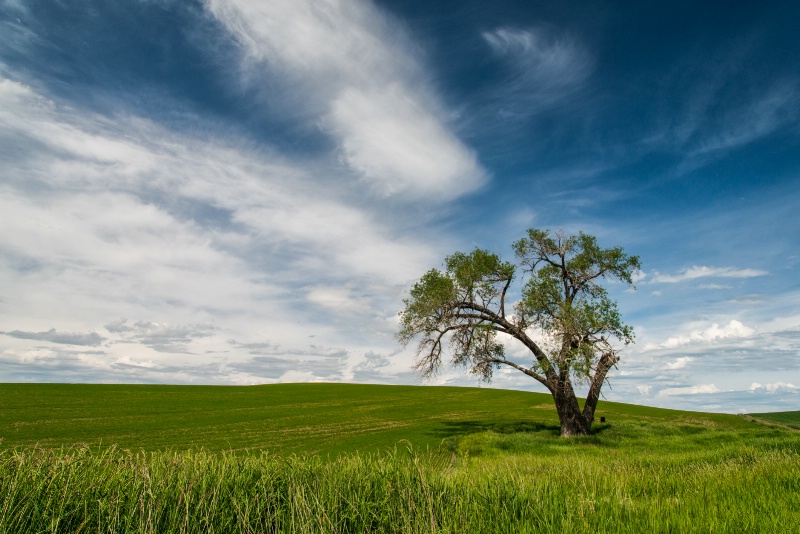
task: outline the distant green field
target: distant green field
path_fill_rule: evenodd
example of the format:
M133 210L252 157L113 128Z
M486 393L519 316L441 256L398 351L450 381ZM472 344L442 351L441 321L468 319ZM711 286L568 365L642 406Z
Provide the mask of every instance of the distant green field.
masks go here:
M792 427L796 428L800 428L800 411L790 411L788 412L756 413L750 414L751 416L772 421Z
M131 450L200 449L215 451L265 450L277 454L304 453L334 454L353 451L381 451L403 441L419 448L437 448L447 439L487 430L527 429L557 435L558 419L550 395L497 389L339 384L288 384L238 387L214 386L32 384L0 384L0 448L39 446L53 448L81 443L93 446L114 444ZM737 416L666 410L601 401L596 416L606 416L608 425L628 421L691 421L733 429L754 425Z

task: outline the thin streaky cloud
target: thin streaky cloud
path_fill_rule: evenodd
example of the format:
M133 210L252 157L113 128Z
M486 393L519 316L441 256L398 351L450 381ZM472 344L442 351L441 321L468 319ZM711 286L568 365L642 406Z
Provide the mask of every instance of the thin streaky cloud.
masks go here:
M587 80L593 69L593 62L589 53L570 36L547 28L532 28L526 29L502 27L489 32L483 32L482 36L492 51L508 68L507 79L497 91L497 100L501 108L499 112L503 118L524 117L532 115L570 97Z
M86 334L76 333L57 332L54 328L44 332L28 332L16 330L8 332L0 332L1 334L20 339L25 339L39 341L47 341L52 343L83 346L99 346L107 339L94 332Z
M793 82L783 82L771 88L726 118L719 131L702 141L689 155L694 156L699 156L710 153L730 150L737 147L746 145L771 134L777 130L786 126L795 125L800 114L800 84Z
M769 275L769 272L763 270L750 268L740 269L729 267L694 266L683 270L683 271L673 275L664 274L657 272L650 279L650 283L677 283L710 277L719 278L751 278Z
M667 397L665 396L693 395L715 393L719 393L721 390L714 384L702 384L702 385L674 388L663 389L658 392L658 396Z
M800 78L796 68L783 68L762 78L750 75L755 69L752 63L760 53L770 56L774 53L766 45L763 30L752 29L747 33L730 37L728 41L700 52L696 50L680 59L658 89L665 92L683 87L687 89L673 104L662 111L665 115L657 119L658 126L656 132L649 134L643 144L650 149L673 152L682 160L676 168L677 174L682 175L725 160L737 151L781 132L796 136L799 132L797 126L800 115ZM687 87L687 78L693 82Z

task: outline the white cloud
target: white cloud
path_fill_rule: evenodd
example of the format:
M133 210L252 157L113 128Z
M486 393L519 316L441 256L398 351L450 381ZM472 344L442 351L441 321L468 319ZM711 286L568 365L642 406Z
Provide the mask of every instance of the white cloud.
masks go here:
M398 194L431 200L448 200L474 190L484 183L486 174L477 161L473 151L460 142L448 125L448 113L427 83L417 54L398 24L369 3L360 1L284 0L265 2L258 0L208 0L207 7L238 40L246 51L244 67L251 76L261 80L259 72L270 68L285 80L290 92L285 97L294 101L283 107L290 110L301 109L338 143L343 162L382 195Z
M304 162L301 167L269 153L250 153L218 138L211 143L175 135L141 119L120 117L112 124L100 117L91 117L51 106L43 113L39 104L43 99L16 83L12 92L27 97L8 108L9 122L18 135L37 138L47 149L30 153L39 160L37 168L6 168L24 174L48 175L48 184L76 191L73 195L44 198L49 204L41 210L42 194L37 194L34 204L21 192L6 189L5 222L14 228L15 245L55 255L60 248L82 244L70 231L97 240L81 245L86 254L94 254L93 261L109 257L108 245L118 244L120 251L147 264L153 260L147 254L156 253L163 259L179 253L193 263L216 252L209 245L244 246L254 236L223 229L208 233L197 220L179 221L168 211L170 201L181 199L224 211L233 223L244 224L246 229L260 233L259 238L272 243L306 243L338 258L335 263L373 275L378 268L388 277L405 282L410 265L431 252L415 243L387 236L387 230L361 205L355 206L334 191L335 187L316 179L317 164ZM178 240L184 237L195 239L201 248L188 258L175 241L161 248L149 247L153 239ZM104 153L100 162L85 147L92 144L126 148ZM383 262L361 262L361 249L369 250L381 248ZM156 192L166 206L159 206L138 195ZM140 250L130 241L132 235L141 237ZM112 262L129 260L111 253ZM64 214L76 225L64 224ZM95 205L106 206L106 210L94 210ZM31 226L27 221L41 221ZM76 138L82 142L66 142Z
M676 283L708 277L729 278L749 278L768 275L767 271L755 269L739 269L728 267L720 267L694 266L674 275L668 275L662 274L656 271L651 279L651 283Z
M309 288L306 297L307 301L315 305L337 314L355 315L369 313L371 306L370 300L362 294L354 289L343 286L318 286Z
M694 360L694 358L688 357L680 357L675 360L664 365L664 369L669 370L673 370L682 369L686 367L690 363Z
M669 349L683 346L695 343L708 343L726 339L739 338L746 338L752 336L756 330L746 326L738 320L731 320L727 325L721 326L717 323L712 324L706 328L702 329L693 329L688 333L675 336L668 338L665 342L657 344L651 343L645 346L645 350L664 349Z
M279 377L278 382L283 383L292 383L315 382L321 381L312 371L289 370Z
M717 393L721 391L715 384L704 384L703 385L675 388L662 389L658 394L660 397L673 396L686 395L709 394Z
M123 341L140 343L157 351L171 353L188 351L189 344L196 340L212 336L217 328L210 324L178 325L141 321L128 325L125 318L108 324L104 327L110 332L119 334Z
M483 32L483 37L495 53L512 61L520 68L520 73L528 77L528 82L532 84L532 89L537 89L536 85L548 85L549 91L558 86L570 86L583 80L591 68L591 62L583 49L570 37L565 35L559 36L545 28L537 28L523 29L502 27L489 32Z
M645 396L649 395L652 389L652 385L637 385L636 388L638 390L641 395Z
M384 92L366 92L360 89L347 88L333 100L330 113L324 122L327 131L333 132L340 141L343 161L386 195L409 191L433 199L449 199L476 188L485 179L474 154L460 143L430 111L392 86Z
M752 393L763 392L769 393L786 392L791 392L800 391L800 386L797 386L791 383L787 383L780 381L775 383L761 384L756 382L752 383L749 389Z
M128 356L123 356L116 359L114 363L121 366L127 366L143 368L148 369L153 369L158 366L151 360L137 360L133 359Z
M393 227L398 215L333 181L329 160L286 160L267 149L251 150L237 139L176 133L144 119L124 115L110 119L47 100L25 85L0 79L0 140L13 139L14 145L0 143L0 156L4 162L0 187L0 239L1 321L7 330L36 334L39 340L7 337L17 351L29 351L53 328L60 341L95 343L95 338L64 338L61 332L88 332L106 325L112 335L103 343L107 354L80 357L57 351L88 379L110 380L118 360L128 380L223 381L252 382L247 366L221 366L205 353L240 359L248 353L226 343L229 338L248 343L267 340L284 347L285 353L302 346L310 333L326 345L389 352L397 345L388 333L397 326L386 319L395 315L404 285L440 260L436 232L416 233L420 220ZM309 300L329 310L346 302L360 320L333 322L309 310L306 290L310 279L317 285ZM183 356L195 358L186 372L173 368ZM112 322L121 316L137 318L132 323ZM136 362L153 362L153 367L130 364L123 355ZM331 380L339 370L324 375Z

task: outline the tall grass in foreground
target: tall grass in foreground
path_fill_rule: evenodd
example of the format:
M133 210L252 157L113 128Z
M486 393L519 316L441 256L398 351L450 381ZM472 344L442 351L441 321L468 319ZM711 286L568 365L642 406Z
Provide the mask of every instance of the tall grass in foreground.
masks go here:
M302 533L431 532L453 533L502 532L795 532L800 520L800 457L796 448L744 446L715 455L700 456L689 462L676 455L664 461L642 454L616 456L603 460L600 450L582 454L503 456L457 460L438 454L418 454L402 448L381 456L348 455L329 460L312 457L238 456L221 453L189 452L135 453L116 449L14 450L0 452L0 533L95 532L113 533L186 532Z

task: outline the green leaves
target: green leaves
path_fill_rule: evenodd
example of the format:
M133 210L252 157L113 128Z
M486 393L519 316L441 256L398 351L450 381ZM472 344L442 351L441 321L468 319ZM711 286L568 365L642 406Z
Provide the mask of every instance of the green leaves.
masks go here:
M632 286L632 273L640 267L638 257L625 254L622 248L601 249L594 237L583 233L573 236L530 228L526 237L512 244L523 274L521 288L514 287L515 265L503 261L495 254L478 248L469 254L458 252L446 258L444 271L431 269L412 287L404 309L400 314L402 327L397 336L403 345L420 336L415 367L425 377L435 374L442 365L443 344L449 343L452 364L466 367L487 382L496 368L505 365L527 374L547 387L553 395L561 424L562 435L586 434L590 429L596 404L607 373L620 360L611 342L614 338L626 345L633 341L633 329L623 323L616 305L600 282L615 279ZM507 359L502 335L511 336L529 350L531 358L521 364ZM589 390L581 412L573 389L572 378L587 382ZM506 316L506 301L511 294L517 297L513 316Z
M466 254L458 252L448 257L445 261L447 272L459 289L462 297L469 299L477 299L486 304L500 297L502 289L497 284L504 285L513 280L514 272L514 265L502 262L498 255L476 248L472 253Z
M497 254L476 248L472 253L468 254L458 252L445 259L447 271L456 282L465 287L484 282L491 282L504 281L514 276L514 265L502 262Z
M560 370L567 368L578 377L587 378L591 375L595 359L602 353L611 350L610 339L615 338L626 344L633 342L633 329L623 323L615 302L610 299L606 290L599 282L610 278L632 285L632 273L640 267L638 256L627 256L621 248L600 249L595 237L580 232L577 236L566 236L560 232L551 237L548 231L528 230L528 236L514 243L515 251L529 278L522 291L522 297L516 308L517 312L542 331L559 342L559 351L551 359Z
M530 229L527 237L516 242L513 246L517 257L530 274L543 269L541 275L558 276L562 282L567 282L574 293L583 290L591 292L599 288L597 279L611 277L632 285L632 274L640 268L639 257L626 255L622 248L601 249L597 244L596 238L581 232L576 236L567 236L557 231L552 238L548 231ZM566 293L565 298L569 299L570 294Z
M432 268L412 287L401 316L400 342L406 344L413 338L420 336L417 368L426 375L433 374L442 363L443 342L449 342L453 364L465 366L488 381L497 365L508 364L522 370L545 384L572 375L581 378L591 377L602 354L615 353L610 340L616 339L627 345L633 341L633 329L624 324L615 303L601 284L602 280L613 279L632 285L632 273L641 266L637 257L628 255L620 248L600 249L595 237L583 233L573 236L531 228L525 237L512 245L523 273L522 285L513 285L517 266L486 250L476 249L470 253L457 252L446 258L443 272ZM506 360L503 344L497 340L500 333L517 339L531 351L532 359L525 368ZM514 305L515 317L507 317L505 307L510 294L519 299Z
M398 339L404 346L414 337L420 334L430 336L438 329L441 324L445 324L449 309L451 309L456 296L455 285L452 279L436 269L431 269L411 288L410 298L404 300L405 308L400 314L401 328L397 335Z
M417 336L421 336L417 354L421 356L415 367L425 376L434 375L440 365L444 339L448 336L453 355L453 364L467 367L487 380L491 378L493 365L485 365L487 360L503 359L503 347L496 339L498 325L503 320L504 298L514 275L514 265L501 261L498 255L477 248L471 253L455 253L446 259L444 272L434 269L427 272L410 290L410 298L404 300L405 308L400 314L401 328L397 335L398 340L405 345Z

